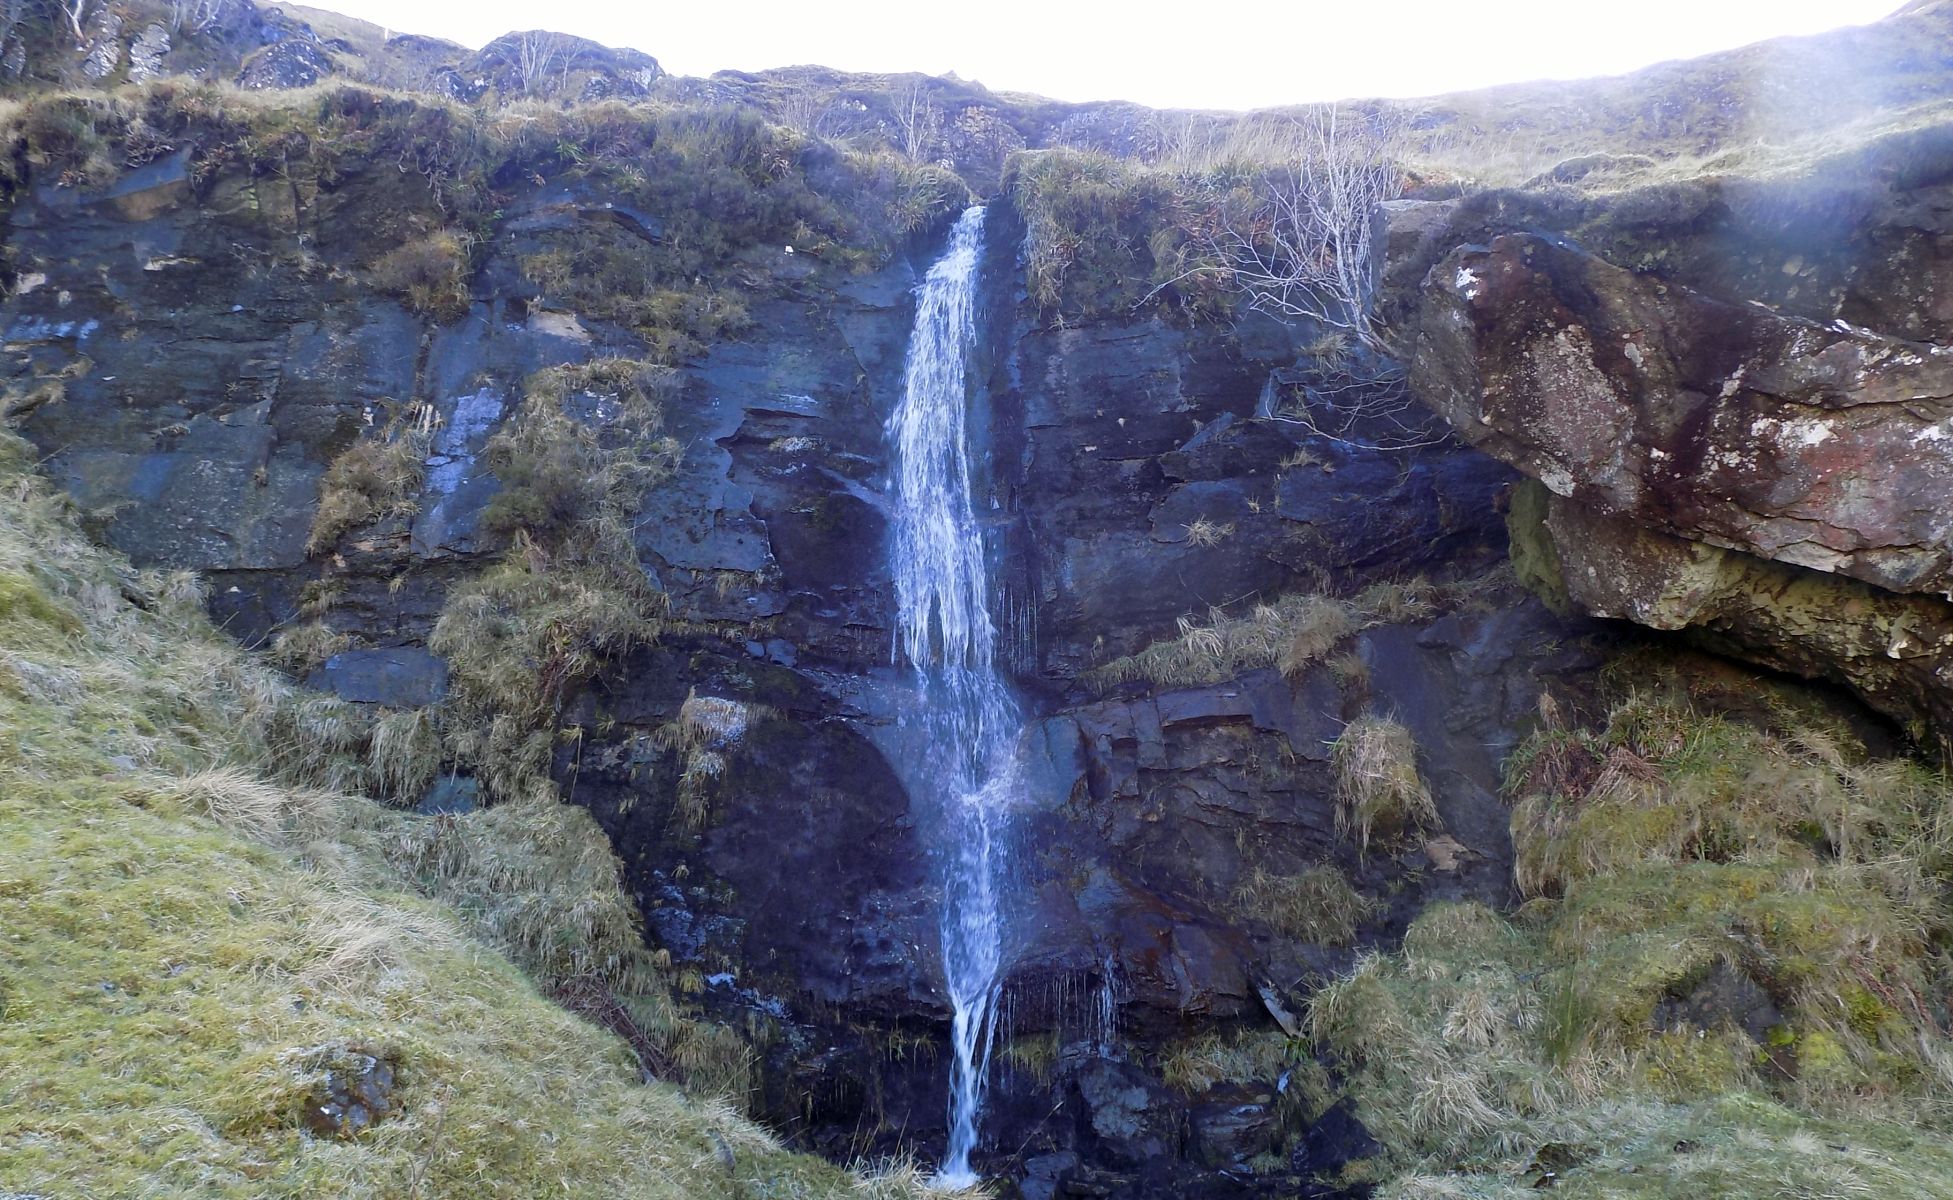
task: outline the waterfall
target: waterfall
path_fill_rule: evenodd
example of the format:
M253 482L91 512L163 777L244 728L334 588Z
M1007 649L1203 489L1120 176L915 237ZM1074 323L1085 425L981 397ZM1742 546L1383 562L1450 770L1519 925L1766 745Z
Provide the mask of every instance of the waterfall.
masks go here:
M941 804L944 835L943 967L953 1007L949 1148L938 1178L944 1186L963 1186L976 1181L970 1166L996 1025L1003 943L998 892L1005 820L1019 785L1013 752L1021 717L995 661L997 632L991 616L983 541L972 498L966 418L970 401L969 364L976 335L976 289L985 209L975 205L956 221L946 250L920 285L902 398L886 426L896 473L890 559L899 608L895 655L914 671L918 702L909 720L921 728L919 767L911 777L926 782Z

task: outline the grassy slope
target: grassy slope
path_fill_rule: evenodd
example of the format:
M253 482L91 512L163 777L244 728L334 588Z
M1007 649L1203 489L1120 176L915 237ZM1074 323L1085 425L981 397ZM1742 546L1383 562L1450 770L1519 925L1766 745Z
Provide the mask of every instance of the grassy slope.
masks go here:
M0 1189L57 1195L658 1197L904 1195L913 1188L902 1176L868 1183L814 1160L789 1155L724 1102L698 1102L669 1084L641 1085L625 1044L551 1004L454 909L410 892L385 851L427 823L312 783L331 779L343 715L332 704L298 696L212 631L186 582L139 574L79 538L59 498L31 475L23 446L0 440ZM349 1142L303 1132L300 1110L317 1100L322 1076L364 1052L397 1062L401 1112ZM564 883L600 905L612 880L599 868ZM596 836L573 819L557 818L556 840Z
M1358 1168L1393 1197L1516 1197L1544 1186L1583 1197L1952 1197L1953 1042L1946 1031L1953 835L1948 780L1909 763L1865 757L1842 728L1785 707L1760 727L1702 710L1680 691L1627 698L1597 731L1567 731L1552 719L1509 763L1520 883L1533 899L1510 918L1476 905L1435 905L1417 918L1397 953L1371 955L1312 999L1312 1030L1348 1070L1350 1091L1387 1156ZM1723 1022L1757 1010L1755 999L1737 999L1721 1018L1664 1014L1667 998L1692 995L1719 972L1742 977L1777 1005L1777 1019L1757 1043Z

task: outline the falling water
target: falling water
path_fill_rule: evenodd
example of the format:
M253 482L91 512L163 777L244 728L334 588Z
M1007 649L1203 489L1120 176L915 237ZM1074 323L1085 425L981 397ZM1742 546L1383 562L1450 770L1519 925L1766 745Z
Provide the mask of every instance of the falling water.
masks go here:
M974 513L965 430L984 208L969 208L955 224L947 249L922 282L907 359L904 394L888 424L896 475L891 561L899 612L896 652L915 672L919 703L912 719L924 729L920 772L940 794L947 838L942 935L945 975L953 1005L950 1143L938 1180L948 1187L975 1182L970 1165L995 1030L1002 943L998 888L1004 819L1019 784L1011 751L1020 722L1017 707L995 663L997 633L990 614L983 539Z

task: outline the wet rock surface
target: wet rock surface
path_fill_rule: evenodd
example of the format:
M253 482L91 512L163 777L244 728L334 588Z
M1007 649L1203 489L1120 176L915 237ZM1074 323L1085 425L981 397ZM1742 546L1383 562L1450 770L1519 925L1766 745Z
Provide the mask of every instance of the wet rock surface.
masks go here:
M304 1125L315 1135L342 1139L355 1137L398 1111L396 1065L391 1059L370 1054L350 1053L337 1058L333 1067L325 1071L316 1093L303 1112Z
M1053 1041L1057 1058L1042 1075L1002 1069L985 1120L990 1172L1022 1177L1026 1195L1220 1195L1301 1187L1300 1177L1262 1161L1297 1144L1262 1099L1274 1078L1198 1102L1161 1082L1163 1047L1208 1032L1275 1028L1264 992L1299 1008L1299 980L1349 962L1353 948L1301 945L1242 906L1248 878L1332 863L1383 902L1360 939L1386 941L1430 898L1509 900L1510 855L1498 762L1531 720L1544 680L1582 681L1600 661L1605 632L1494 583L1480 606L1362 633L1345 646L1357 684L1320 665L1292 679L1262 668L1210 686L1100 690L1080 676L1095 665L1176 632L1179 617L1342 581L1480 572L1502 553L1504 467L1457 445L1384 453L1313 437L1301 423L1256 414L1297 360L1284 332L1183 331L1157 323L1050 331L1016 307L1012 237L991 243L987 387L973 425L984 469L977 506L991 527L1004 660L1032 710L1021 753L1027 776L1010 854L1013 891L1004 1041ZM657 938L707 976L706 1002L737 1020L758 1013L782 1030L768 1050L762 1105L830 1153L941 1145L946 1068L940 1052L891 1061L880 1047L943 1030L934 815L890 770L909 697L889 663L893 615L885 576L882 420L896 399L909 312L905 278L893 274L850 287L820 315L787 304L765 310L767 341L716 348L690 370L686 406L671 417L687 458L639 544L681 613L730 619L764 616L768 632L740 642L667 642L608 671L570 715L584 734L558 764L567 791L609 829ZM1370 711L1393 713L1414 731L1444 827L1364 857L1336 831L1330 749L1344 722ZM757 714L696 821L677 804L683 756L659 744L689 694L729 698ZM1186 546L1184 526L1203 519L1235 526L1221 546ZM759 585L728 599L710 585L722 571L757 577Z
M1000 208L989 252L975 435L1005 662L1029 709L1006 1039L1053 1039L1062 1049L1043 1081L1012 1073L995 1087L988 1169L1064 1195L1186 1195L1301 1186L1275 1163L1304 1131L1265 1121L1261 1101L1218 1095L1195 1104L1162 1082L1164 1048L1205 1033L1273 1028L1267 998L1293 1012L1303 978L1347 962L1354 949L1301 944L1242 904L1247 879L1332 863L1382 903L1357 940L1384 943L1431 897L1509 898L1498 759L1527 723L1545 678L1579 679L1597 662L1595 629L1506 589L1483 604L1352 637L1341 676L1322 663L1291 678L1263 668L1205 686L1095 685L1086 671L1177 632L1179 618L1399 575L1473 576L1500 559L1508 468L1454 443L1386 453L1320 436L1292 407L1316 402L1295 333L1272 325L1187 329L1152 321L1056 330L1020 305L1015 218ZM557 779L610 832L653 940L702 985L701 1003L740 1028L766 1028L759 1107L808 1146L842 1156L940 1146L946 1080L934 818L892 771L910 698L892 668L883 421L897 398L918 270L931 249L924 243L866 276L776 251L755 258L754 336L721 343L687 364L665 425L683 451L676 477L651 492L633 525L641 568L667 599L674 632L624 657L566 703ZM312 682L362 706L438 703L446 670L424 647L446 592L502 552L480 515L500 486L482 456L536 369L635 350L623 329L533 306L516 264L541 230L614 213L588 188L524 191L476 274L466 314L437 322L369 289L345 227L354 213L380 236L404 236L418 199L390 168L323 180L194 181L172 157L96 193L32 192L13 212L21 280L5 307L8 365L30 403L18 419L105 538L145 565L206 571L217 616L251 642L304 619L329 572L328 628L354 643L318 668ZM1415 732L1444 828L1361 857L1335 830L1329 748L1347 719L1392 712ZM381 519L308 554L320 480L335 455L414 404L433 427L413 515ZM749 716L719 776L688 785L685 752L663 735L692 695L737 702ZM469 778L445 773L423 812L465 813L482 799Z

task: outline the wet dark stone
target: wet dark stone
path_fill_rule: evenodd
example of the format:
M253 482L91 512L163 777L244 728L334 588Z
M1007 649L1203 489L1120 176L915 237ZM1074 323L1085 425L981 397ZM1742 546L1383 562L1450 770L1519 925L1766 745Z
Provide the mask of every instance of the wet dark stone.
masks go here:
M1765 1042L1771 1030L1784 1024L1784 1017L1771 994L1737 966L1719 959L1702 977L1673 990L1656 1005L1652 1019L1656 1030L1692 1029L1702 1030L1737 1029L1758 1043Z
M1178 1154L1183 1135L1182 1120L1177 1107L1161 1086L1145 1073L1130 1065L1096 1058L1078 1073L1074 1082L1083 1105L1087 1130L1102 1160L1117 1166L1144 1166Z
M1381 1153L1382 1148L1356 1115L1351 1101L1343 1100L1332 1106L1313 1123L1292 1157L1296 1169L1320 1177L1334 1177L1349 1164Z
M352 1054L325 1073L318 1090L302 1112L304 1124L317 1136L351 1139L397 1111L395 1064L385 1058L362 1054Z
M1277 1116L1274 1109L1275 1094L1270 1088L1224 1084L1207 1092L1188 1111L1190 1152L1193 1158L1204 1165L1217 1168L1242 1164L1251 1158L1272 1150L1277 1142Z
M480 807L481 793L479 784L471 777L448 774L437 779L417 804L415 811L425 816L456 815L472 812Z
M407 647L350 650L331 657L308 681L312 686L331 691L344 700L403 708L420 707L434 703L445 695L447 687L447 666L441 659L421 649Z

